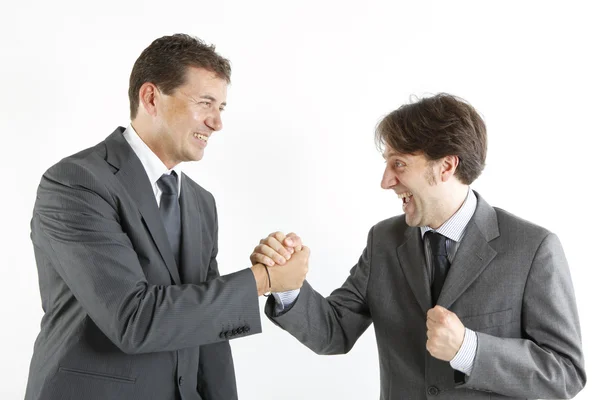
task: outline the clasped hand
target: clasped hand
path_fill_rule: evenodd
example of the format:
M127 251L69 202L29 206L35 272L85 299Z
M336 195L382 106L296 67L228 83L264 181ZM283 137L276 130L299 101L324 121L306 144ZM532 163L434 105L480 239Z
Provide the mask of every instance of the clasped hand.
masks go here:
M270 292L281 292L300 288L304 281L308 272L308 264L310 253L309 248L302 245L302 239L294 233L290 233L286 235L281 232L275 232L270 234L267 238L262 239L249 258L253 265L262 264L268 268L270 280Z

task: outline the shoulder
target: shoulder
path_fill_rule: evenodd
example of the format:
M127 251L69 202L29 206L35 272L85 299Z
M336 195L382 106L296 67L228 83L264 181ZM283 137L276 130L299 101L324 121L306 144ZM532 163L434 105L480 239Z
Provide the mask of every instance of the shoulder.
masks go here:
M518 237L529 240L533 240L540 242L549 235L552 233L549 230L532 222L515 215L501 208L494 207L497 216L498 226L501 235L506 236Z
M46 170L42 178L42 182L47 181L69 186L74 185L85 187L94 186L101 178L103 174L108 173L112 174L106 162L106 145L102 142L92 147L88 148L64 158Z
M375 242L386 242L391 241L396 242L402 241L406 234L407 229L419 229L410 227L406 223L404 214L400 215L388 218L379 222L372 227L369 234Z

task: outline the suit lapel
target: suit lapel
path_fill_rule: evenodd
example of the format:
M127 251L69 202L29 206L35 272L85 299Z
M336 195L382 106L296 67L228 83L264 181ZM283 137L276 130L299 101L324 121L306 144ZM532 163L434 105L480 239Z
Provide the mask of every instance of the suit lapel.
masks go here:
M426 313L431 307L431 292L424 255L423 244L420 234L420 229L408 227L405 234L406 241L397 248L397 253L398 259L403 270L408 283L424 313Z
M497 253L489 244L488 242L499 236L496 214L493 208L488 204L476 193L478 200L476 211L472 219L469 223L449 271L445 282L439 297L438 304L446 308L450 307L478 277L495 257Z
M201 254L200 250L203 237L199 219L202 215L187 176L182 173L182 183L180 199L182 226L182 237L180 262L181 262L182 281L186 283L196 283L202 281L200 274L200 266Z
M117 128L105 141L107 148L107 162L118 170L115 175L120 181L125 189L137 205L145 223L158 250L169 271L172 280L177 284L181 283L175 259L170 247L164 226L162 222L151 185L142 164L122 135L124 128Z

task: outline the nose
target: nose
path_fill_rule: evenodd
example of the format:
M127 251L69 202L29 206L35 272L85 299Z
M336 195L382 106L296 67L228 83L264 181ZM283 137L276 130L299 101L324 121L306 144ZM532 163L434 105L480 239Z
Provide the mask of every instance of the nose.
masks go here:
M393 172L390 167L386 165L386 167L384 171L382 179L381 184L382 189L390 189L396 186L399 182L396 176Z
M218 131L222 129L223 124L221 119L220 110L216 111L206 118L205 123L210 129L214 131Z

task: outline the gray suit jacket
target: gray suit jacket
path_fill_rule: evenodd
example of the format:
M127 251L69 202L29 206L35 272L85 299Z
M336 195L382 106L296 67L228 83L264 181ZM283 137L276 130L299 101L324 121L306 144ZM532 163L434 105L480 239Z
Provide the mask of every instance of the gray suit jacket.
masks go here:
M577 309L567 262L557 237L546 230L489 205L478 195L478 205L456 255L437 303L456 313L467 327L478 333L478 345L472 373L463 383L455 383L454 372L448 363L433 358L426 350L426 313L432 306L420 229L407 226L403 215L380 222L371 229L365 250L343 285L325 299L305 282L294 305L280 316L274 316L274 300L269 298L265 312L270 319L318 354L339 354L348 352L362 333L373 323L378 346L381 378L380 399L442 399L569 398L579 392L586 382Z
M181 264L178 269L163 226L151 185L140 161L122 135L124 128L119 128L106 139L96 146L62 160L43 175L38 191L31 226L44 314L31 363L25 399L63 400L148 399L237 399L234 370L228 339L259 333L261 329L256 284L250 269L220 277L217 265L217 218L214 197L182 173L180 199L182 218Z

